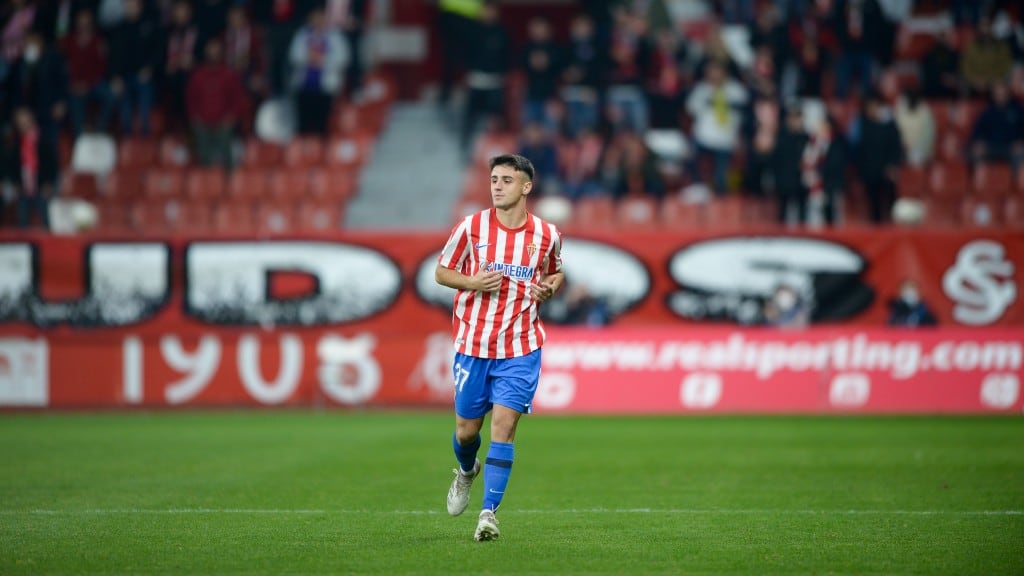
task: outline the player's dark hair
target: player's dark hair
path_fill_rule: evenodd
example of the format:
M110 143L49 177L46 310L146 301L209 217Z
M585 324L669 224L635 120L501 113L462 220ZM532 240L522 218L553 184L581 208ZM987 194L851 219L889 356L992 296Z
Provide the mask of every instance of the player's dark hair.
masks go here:
M525 173L528 177L528 181L532 182L535 175L535 169L530 160L523 156L518 154L503 154L491 158L489 165L492 171L496 166L509 166L513 168L517 171Z

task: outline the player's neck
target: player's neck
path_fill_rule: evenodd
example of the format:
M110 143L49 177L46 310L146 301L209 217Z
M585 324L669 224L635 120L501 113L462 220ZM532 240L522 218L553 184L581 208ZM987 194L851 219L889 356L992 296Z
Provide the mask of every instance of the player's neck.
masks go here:
M527 219L527 213L525 201L521 201L507 208L495 208L495 216L504 228L515 229L525 226Z

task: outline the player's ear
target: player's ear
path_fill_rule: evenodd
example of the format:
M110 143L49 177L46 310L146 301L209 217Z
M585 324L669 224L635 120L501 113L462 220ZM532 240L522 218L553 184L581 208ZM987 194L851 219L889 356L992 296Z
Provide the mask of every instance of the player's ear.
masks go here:
M527 195L531 192L532 188L532 180L527 180L524 184L523 191L523 195Z

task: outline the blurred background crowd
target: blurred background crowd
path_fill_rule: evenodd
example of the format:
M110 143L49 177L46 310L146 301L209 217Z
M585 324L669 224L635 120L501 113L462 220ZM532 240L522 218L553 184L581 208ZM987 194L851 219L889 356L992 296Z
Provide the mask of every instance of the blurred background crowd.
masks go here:
M538 168L537 198L551 201L552 215L583 224L689 225L697 221L828 226L849 222L1008 225L1024 220L1018 197L1024 184L1024 28L1021 3L1008 0L595 0L579 3L569 19L529 18L522 30L510 30L499 1L439 0L429 25L440 56L435 92L428 97L454 131L469 175L478 177L487 153L512 150L528 155ZM99 225L109 229L333 229L344 226L344 202L360 194L360 170L369 162L394 95L384 74L375 69L365 47L377 1L361 0L10 0L0 15L0 110L4 188L1 226L48 226L48 200L61 196L85 198L97 206ZM482 178L471 179L453 214L479 204ZM80 144L84 163L99 162L99 169L75 165Z

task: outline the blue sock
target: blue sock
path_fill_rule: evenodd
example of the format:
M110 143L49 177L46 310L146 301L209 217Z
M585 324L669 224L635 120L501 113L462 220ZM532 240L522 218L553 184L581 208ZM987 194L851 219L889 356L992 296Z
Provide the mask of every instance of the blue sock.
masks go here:
M513 443L502 443L491 441L484 469L484 494L483 509L496 510L501 502L507 486L510 475L514 457Z
M469 472L473 470L477 454L481 444L481 439L479 433L471 444L463 446L459 444L454 433L452 438L454 452L462 470L465 472Z

